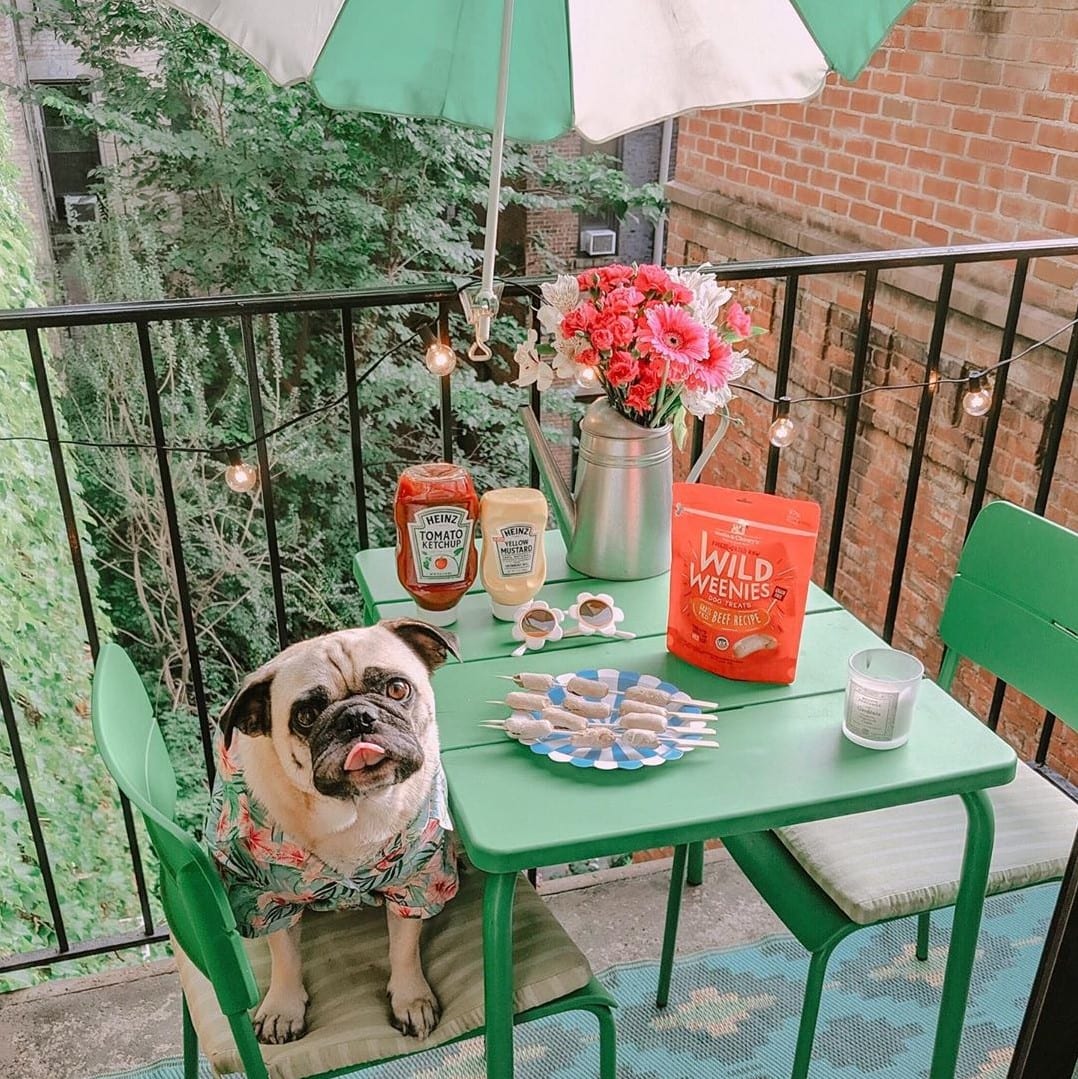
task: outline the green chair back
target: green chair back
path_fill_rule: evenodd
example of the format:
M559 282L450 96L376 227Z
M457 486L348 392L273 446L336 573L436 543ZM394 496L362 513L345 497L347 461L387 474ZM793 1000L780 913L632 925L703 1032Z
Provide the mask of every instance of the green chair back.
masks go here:
M258 990L221 881L207 852L175 822L176 780L163 739L141 679L126 653L120 646L107 642L101 649L95 671L92 696L92 722L98 750L117 785L142 814L152 846L160 862L161 899L171 933L183 951L214 986L223 1014L232 1016L256 1005Z
M977 517L964 546L940 622L940 634L947 648L939 682L948 688L961 655L987 669L1059 717L1069 726L1078 730L1078 698L1073 685L1078 666L1078 534L1010 503L999 501L987 505Z

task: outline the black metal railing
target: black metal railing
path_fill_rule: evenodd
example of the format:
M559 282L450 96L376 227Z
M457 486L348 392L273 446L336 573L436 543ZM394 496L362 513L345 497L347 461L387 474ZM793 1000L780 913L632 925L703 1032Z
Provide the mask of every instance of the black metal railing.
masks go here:
M184 537L174 489L150 329L155 324L180 320L239 319L247 396L258 455L261 507L272 587L276 637L283 648L290 640L272 477L266 447L254 316L334 311L340 320L342 376L345 381L357 543L362 550L370 544L364 437L365 419L359 390L366 376L358 367L353 332L356 311L434 305L443 341L448 337L449 314L458 299L458 286L449 282L435 285L402 285L328 293L94 304L0 312L0 333L23 333L26 337L89 648L95 660L99 644L93 599L40 335L93 326L129 325L135 328L176 589L181 601L182 634L190 665L191 700L201 738L207 776L213 778L211 722L185 557ZM862 274L863 281L849 376L849 392L858 393L865 383L880 273L925 266L940 272L923 364L923 381L913 435L881 636L890 641L894 635L919 489L956 268L967 263L1015 262L999 351L1001 361L1013 355L1029 267L1035 260L1078 255L1078 239L806 257L726 264L713 271L723 282L773 281L782 307L770 396L785 397L793 380L798 300L816 277L837 274ZM154 921L130 806L122 802L142 929L111 937L72 942L68 934L7 682L0 666L0 704L56 943L54 948L0 958L0 973L164 940L166 933ZM845 403L824 584L833 591L842 559L848 499L861 413L861 398L852 395ZM1057 463L1078 361L1078 326L1072 332L1043 443L1034 511L1044 513ZM1001 367L983 436L967 514L970 524L985 501L1006 383L1007 367ZM444 456L451 460L455 447L452 378L441 378L439 418ZM505 283L505 298L526 298L535 312L539 279L518 279ZM761 483L768 493L777 489L782 461L780 449L770 446ZM1054 719L1046 716L1034 764L1044 771ZM704 425L698 420L692 430L690 457L696 462L704 446ZM1004 688L998 685L987 721L994 727L999 718ZM538 416L541 396L533 387L526 396ZM539 481L532 461L531 483Z

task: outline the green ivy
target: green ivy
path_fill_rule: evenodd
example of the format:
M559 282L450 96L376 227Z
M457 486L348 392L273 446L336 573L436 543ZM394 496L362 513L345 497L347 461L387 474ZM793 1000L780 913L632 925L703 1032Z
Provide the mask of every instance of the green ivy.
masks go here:
M115 789L94 749L89 713L91 663L49 451L45 444L4 442L0 444L0 655L13 701L17 725L61 903L68 937L73 941L133 929L137 906ZM57 943L8 738L0 737L0 955L55 947ZM9 135L0 115L0 308L23 308L40 304L25 210L18 197L14 170L8 163ZM23 333L0 333L0 412L8 433L43 435L29 353ZM88 512L69 460L69 476L92 589L96 587L95 552L86 537ZM0 989L25 985L43 976L38 970L0 978ZM110 622L99 605L96 624L103 637L110 632ZM101 960L75 965L76 971L99 965Z

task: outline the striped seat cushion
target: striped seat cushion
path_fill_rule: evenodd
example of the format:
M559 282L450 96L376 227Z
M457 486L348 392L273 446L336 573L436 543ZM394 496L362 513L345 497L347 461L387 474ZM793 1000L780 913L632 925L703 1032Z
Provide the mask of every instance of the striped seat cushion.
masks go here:
M957 895L966 826L965 808L957 796L779 829L775 833L808 874L853 922L865 924L953 905ZM1062 877L1078 825L1078 805L1027 766L1020 764L1014 782L988 791L994 806L996 830L987 894L995 894Z
M428 1048L483 1026L482 910L484 875L462 866L461 889L444 911L424 925L422 950L425 973L443 1008L442 1019L430 1038L422 1042L400 1035L389 1023L386 985L389 977L386 914L380 909L304 915L302 938L305 984L310 997L307 1035L291 1044L261 1046L271 1079L295 1079ZM591 976L589 964L523 877L517 886L514 911L515 1008L521 1012L585 987ZM240 1059L211 985L174 945L178 969L201 1049L219 1074L242 1071ZM244 941L261 992L268 986L270 959L264 939Z

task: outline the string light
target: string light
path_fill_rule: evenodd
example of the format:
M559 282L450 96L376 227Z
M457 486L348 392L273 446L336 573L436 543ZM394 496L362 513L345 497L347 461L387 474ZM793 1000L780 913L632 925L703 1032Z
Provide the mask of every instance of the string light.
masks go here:
M991 409L993 398L992 389L988 382L986 374L980 371L970 373L968 381L968 387L963 396L962 405L964 411L970 416L979 417L984 415Z
M774 402L775 406L775 417L768 430L768 436L770 444L777 448L786 448L792 443L796 434L796 426L788 415L791 398L784 396Z
M227 486L233 491L239 493L245 493L254 489L258 482L258 470L256 466L244 463L237 452L233 451L229 453L230 463L226 468L224 476Z
M425 354L425 365L432 374L439 377L448 376L453 372L457 364L456 354L448 344L436 340L429 345Z
M585 391L589 391L597 389L599 385L598 375L595 367L584 365L578 365L574 378L575 385L580 389Z

